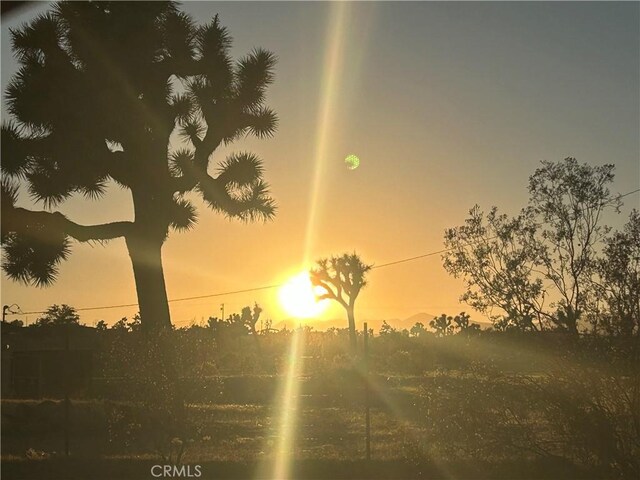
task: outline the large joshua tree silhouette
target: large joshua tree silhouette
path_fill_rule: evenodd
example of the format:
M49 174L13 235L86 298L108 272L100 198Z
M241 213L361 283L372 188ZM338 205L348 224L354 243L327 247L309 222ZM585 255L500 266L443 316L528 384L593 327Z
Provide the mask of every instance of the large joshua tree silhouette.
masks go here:
M162 246L171 230L187 230L196 223L196 209L184 195L196 191L213 210L245 221L272 218L276 209L264 181L262 161L250 153L231 153L212 174L213 152L246 134L269 138L276 130L277 115L265 105L265 90L273 80L274 54L258 48L235 62L230 56L231 37L216 17L201 27L172 2L60 2L51 11L12 33L13 50L21 66L4 94L12 120L2 126L2 218L3 268L9 278L42 287L54 282L60 262L69 256L71 239L82 242L125 238L133 269L143 329L151 332L165 329L171 326L161 256ZM92 199L101 198L110 179L131 192L135 220L83 226L53 210L76 193ZM41 211L15 206L20 187L27 187L32 199L45 207ZM178 135L183 141L183 148L172 147Z
M322 287L325 292L319 295L319 299L330 299L336 301L346 309L348 319L351 353L355 355L357 347L357 342L355 320L355 302L362 288L366 285L365 275L373 267L364 263L357 254L353 253L318 260L316 266L310 270L310 278L313 285Z

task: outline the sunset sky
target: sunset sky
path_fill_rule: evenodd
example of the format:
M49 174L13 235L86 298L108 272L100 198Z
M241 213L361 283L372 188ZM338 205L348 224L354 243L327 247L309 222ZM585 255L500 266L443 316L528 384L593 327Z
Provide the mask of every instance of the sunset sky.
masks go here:
M441 250L444 229L461 224L474 203L515 213L527 202L526 182L541 160L559 160L571 156L594 165L613 162L617 168L613 190L622 194L640 188L640 5L636 2L608 3L374 3L241 3L187 2L182 7L201 23L218 13L233 37L236 58L259 46L275 52L279 59L267 103L279 114L280 124L274 139L243 139L217 155L218 162L229 152L247 150L260 155L279 208L275 220L266 224L244 224L223 218L198 201L199 223L192 232L172 234L162 250L169 297L173 299L261 287L284 282L317 258L356 250L367 263L379 264ZM18 304L24 312L42 310L55 302L81 307L136 303L131 264L122 238L103 245L74 244L70 259L62 264L58 281L50 288L25 287L2 277L2 304ZM454 314L469 308L458 302L463 283L446 275L439 255L374 270L355 308L358 320L404 318L419 312ZM180 327L219 314L221 302L229 314L257 301L264 307L263 317L278 322L286 318L274 288L248 293L171 303L172 322ZM58 209L76 222L89 224L133 218L130 194L113 185L104 199L94 202L74 198ZM41 3L2 20L2 91L17 68L10 51L9 31L47 8ZM136 307L81 312L81 321L92 325L100 318L110 323L136 312ZM609 217L607 223L619 227L640 199L638 194L626 197L622 215ZM356 170L346 169L344 157L355 153L362 161ZM323 314L323 318L338 318L344 314L336 305ZM31 205L25 195L20 206Z

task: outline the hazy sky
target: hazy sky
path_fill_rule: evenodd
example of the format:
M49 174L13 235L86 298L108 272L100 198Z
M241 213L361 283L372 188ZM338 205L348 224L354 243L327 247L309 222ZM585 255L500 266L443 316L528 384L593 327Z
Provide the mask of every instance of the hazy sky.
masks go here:
M570 155L590 164L616 163L614 191L625 193L640 187L640 6L637 2L497 3L236 3L186 2L183 8L203 23L217 12L235 39L233 52L238 57L258 45L278 55L276 81L268 93L268 104L277 110L281 125L273 140L241 140L226 151L250 150L264 158L267 177L279 206L277 217L269 224L244 224L226 220L199 203L199 224L192 232L172 234L163 251L169 299L251 288L278 283L303 269L305 260L355 250L368 262L380 264L441 249L444 229L463 223L469 207L495 205L512 214L527 202L526 181L542 159L558 161ZM75 244L69 261L62 265L57 283L45 290L21 286L2 277L2 303L18 303L24 311L41 310L54 303L67 303L77 307L136 303L132 271L122 238L103 247ZM403 318L418 312L456 313L466 308L458 303L463 284L445 274L439 255L374 271L357 304L357 319ZM173 323L183 325L218 313L222 301L228 314L256 301L265 307L264 317L278 321L286 317L278 303L275 289L171 304ZM90 223L133 218L129 193L114 187L98 202L71 200L59 209L76 222ZM2 20L2 91L16 68L10 52L8 29L29 20L44 4ZM133 307L82 313L82 321L91 324L102 318L109 323L138 311ZM626 198L622 216L608 219L617 226L639 201L637 194ZM361 158L360 168L350 172L342 161L351 152ZM328 319L343 315L337 307L324 314Z

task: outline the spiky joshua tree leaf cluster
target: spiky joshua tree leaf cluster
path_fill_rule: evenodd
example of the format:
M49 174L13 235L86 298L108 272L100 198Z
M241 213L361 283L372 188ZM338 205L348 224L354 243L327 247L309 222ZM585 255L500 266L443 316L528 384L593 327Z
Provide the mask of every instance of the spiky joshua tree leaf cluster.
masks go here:
M222 143L229 143L246 132L263 137L273 135L277 122L275 114L263 105L265 89L273 79L274 55L258 49L234 64L229 55L231 39L217 18L200 28L171 2L118 3L104 2L95 3L63 2L22 29L12 31L13 48L22 66L6 91L10 112L16 120L2 126L2 172L5 177L26 180L31 198L53 208L77 192L94 199L100 197L109 178L128 188L164 193L165 207L155 213L166 213L163 223L176 228L188 228L195 222L195 207L182 197L188 191L197 190L213 208L234 217L245 219L272 217L274 206L262 177L262 163L256 156L248 153L233 154L220 164L216 177L207 172L213 151ZM167 152L168 138L175 128L189 143L188 148ZM3 197L15 198L15 183L3 182ZM187 91L175 94L177 83ZM157 157L151 148L157 143ZM2 202L13 208L15 202Z
M135 244L159 249L171 229L190 229L197 220L196 209L186 195L194 191L213 210L244 221L272 219L276 209L264 179L262 161L250 152L233 153L225 159L213 158L217 149L249 134L262 138L273 136L278 122L276 114L265 105L265 94L274 77L275 55L258 47L237 61L230 57L231 37L217 16L204 25L198 25L173 2L61 2L25 26L11 31L13 51L21 66L4 93L12 120L2 125L2 238L5 259L4 270L13 279L44 286L54 281L58 265L69 253L69 237L79 241L106 240L124 236L130 251ZM98 200L111 180L132 192L135 220L98 225L79 225L51 210L75 194ZM43 211L30 211L16 206L17 187L25 187L32 199L44 207ZM179 148L174 147L176 137L183 141Z

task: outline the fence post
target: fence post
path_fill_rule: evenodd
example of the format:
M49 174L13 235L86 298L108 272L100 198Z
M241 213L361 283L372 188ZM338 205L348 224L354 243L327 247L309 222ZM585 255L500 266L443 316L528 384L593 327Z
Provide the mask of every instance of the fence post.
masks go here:
M69 335L70 326L68 322L64 327L65 335L65 380L64 384L65 388L64 407L64 440L65 456L69 458L70 450L70 397L70 378L71 374L70 363L70 340Z
M370 438L371 436L370 427L370 409L369 364L369 347L368 342L369 338L368 326L366 322L364 324L364 370L365 392L365 413L366 435L366 460L371 460Z

